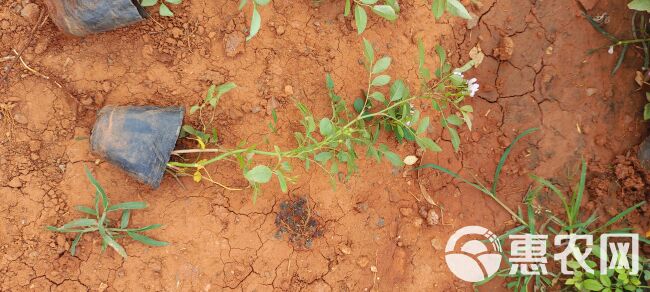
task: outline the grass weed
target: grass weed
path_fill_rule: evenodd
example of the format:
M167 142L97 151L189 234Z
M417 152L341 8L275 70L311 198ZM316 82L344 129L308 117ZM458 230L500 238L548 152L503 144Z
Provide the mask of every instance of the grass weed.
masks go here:
M142 232L158 228L163 225L155 224L139 228L129 228L130 215L133 210L144 209L148 205L144 202L127 202L111 205L108 197L105 191L87 168L85 168L86 175L95 189L94 203L92 207L82 206L75 206L76 210L87 215L86 218L75 219L59 227L47 226L48 230L61 233L77 233L70 247L70 252L74 257L79 242L84 234L98 232L102 239L102 252L109 246L115 250L122 257L127 258L126 250L115 240L124 237L129 237L144 244L152 246L165 246L169 243L156 240L142 234ZM113 222L106 216L114 212L121 212L119 221Z

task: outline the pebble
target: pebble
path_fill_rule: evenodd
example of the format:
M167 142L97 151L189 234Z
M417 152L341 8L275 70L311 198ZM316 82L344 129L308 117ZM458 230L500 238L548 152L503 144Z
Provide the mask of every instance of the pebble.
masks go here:
M403 217L408 217L412 215L413 214L413 210L410 208L400 208L399 210L401 215L405 216Z
M351 248L345 245L343 245L339 247L339 249L342 253L346 255L350 255L351 253Z
M10 182L9 180L8 186L14 188L18 188L22 187L22 183L19 179L18 177L14 177Z
M431 244L435 251L436 250L442 250L444 248L442 244L439 239L435 238L431 240Z
M24 18L28 20L33 23L37 21L39 16L40 9L38 5L34 3L30 3L26 5L25 5L20 12L20 15Z
M27 120L26 116L21 113L17 113L13 115L14 120L18 123L21 124L27 124L28 120Z
M433 225L437 225L441 222L439 222L440 218L438 214L432 209L430 209L427 214L426 220L428 225L433 226Z
M285 32L285 27L281 25L276 28L276 33L279 35L283 35Z
M286 85L284 88L284 93L288 96L292 96L294 93L293 87L290 85Z

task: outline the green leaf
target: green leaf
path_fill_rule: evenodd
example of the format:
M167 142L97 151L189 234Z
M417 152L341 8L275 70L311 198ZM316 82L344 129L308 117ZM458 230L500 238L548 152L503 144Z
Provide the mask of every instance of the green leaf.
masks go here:
M126 203L115 204L117 205L112 205L108 207L107 211L124 210L139 209L143 209L147 207L147 206L146 202L124 202Z
M288 192L288 188L286 179L283 173L279 171L277 171L276 174L277 177L282 191L283 193L287 193Z
M404 165L404 164L401 158L396 154L392 152L387 150L382 150L384 151L381 151L384 155L389 161L392 165L396 167L400 167Z
M98 215L96 210L93 209L85 206L75 206L75 209L81 212L91 215L96 216Z
M650 120L650 103L647 103L644 108L644 120Z
M322 163L327 161L333 157L332 153L328 151L324 152L321 152L317 154L314 156L314 160L315 160Z
M94 226L98 224L97 219L83 218L81 219L77 219L69 222L65 224L60 228L63 229L68 229L76 227L83 227Z
M260 28L261 24L261 16L258 11L255 5L254 5L251 19L251 23L249 35L246 39L246 41L248 41L255 36L258 32Z
M158 224L154 224L143 227L130 230L133 231L144 231L156 229L161 227L164 225Z
M200 109L200 106L198 105L193 105L190 109L190 114L194 114L196 111Z
M101 198L104 211L108 206L109 202L108 198L104 190L95 178L91 173L88 168L84 165L84 168L87 176L92 185L95 187L97 195L98 193Z
M264 165L258 165L253 168L247 172L245 174L246 179L254 183L265 183L269 182L272 176L272 172L270 168Z
M417 137L416 139L416 143L422 148L430 150L435 152L439 152L443 150L442 149L439 145L429 138L427 137Z
M346 17L349 16L351 9L351 0L346 0L344 12L344 16Z
M461 126L463 122L463 120L456 115L452 115L448 116L447 119L446 119L448 123L457 126Z
M378 2L378 0L361 0L361 2L365 4L370 5L374 4Z
M355 5L354 13L355 15L355 22L357 29L359 35L363 33L365 31L367 24L367 15L365 9L359 5Z
M146 236L135 232L129 231L126 233L133 239L147 245L160 247L169 245L169 243L152 239L152 238Z
M367 39L363 38L364 51L364 55L366 59L366 64L367 62L368 66L372 65L373 62L374 64L374 50L372 45Z
M327 89L332 90L334 89L334 82L329 73L327 73L326 76L326 85Z
M242 10L245 5L247 4L248 0L241 0L239 6L238 5L238 10Z
M456 153L459 149L460 143L460 138L455 128L451 127L449 127L447 128L451 137L451 142L453 147Z
M371 83L371 86L383 86L389 83L390 81L390 76L386 75L380 75L376 77L375 77Z
M607 275L600 275L600 282L606 287L610 287L611 285L611 281Z
M160 3L159 12L160 16L167 17L173 17L174 15L174 14L168 7L168 6L163 3Z
M380 92L374 92L370 94L370 97L380 102L384 103L386 100L385 101L385 96Z
M582 282L584 288L590 291L599 291L603 289L604 288L603 285L596 280L590 279L588 279Z
M458 1L460 0L447 0L447 9L451 14L468 20L472 18L471 16L464 6Z
M416 133L419 135L425 133L430 123L430 121L429 117L424 117L420 122L417 129Z
M648 0L634 0L630 2L627 4L628 8L633 10L650 12L650 1Z
M255 3L261 6L264 6L270 3L270 0L254 0Z
M391 101L398 101L408 97L409 91L408 89L402 80L398 79L397 78L391 87L389 92Z
M215 97L210 102L211 106L214 107L216 106L222 95L228 92L237 87L237 85L233 82L227 82L216 87L217 93Z
M142 0L140 3L141 6L146 7L155 6L153 5L157 4L158 0Z
M446 62L446 53L444 49L441 45L436 45L435 48L436 53L440 61L440 66L442 67Z
M391 62L391 58L387 56L379 59L375 64L372 69L372 74L376 74L380 73L384 71L390 66Z
M537 128L531 128L526 130L517 136L506 149L502 155L499 162L496 167L495 174L493 180L493 184L490 192L494 195L496 195L497 186L499 179L500 174L503 167L509 154L516 143L521 139L529 134L538 130Z
M365 103L365 101L364 100L360 98L356 98L353 103L353 106L356 112L361 113L363 110Z
M396 19L397 19L397 15L395 11L392 6L386 5L376 5L372 7L372 11L376 14L387 20L392 21Z
M130 216L130 209L129 211L128 209L123 211L120 224L120 228L125 229L128 227Z
M446 0L433 0L431 10L434 15L434 18L437 20L441 18L445 10L446 4Z
M320 120L319 125L320 134L324 136L328 136L334 133L333 125L329 118L324 118Z
M100 225L98 230L103 240L104 241L102 242L111 247L120 255L125 258L127 258L127 255L123 247L118 243L109 235L106 232L102 225Z
M72 256L74 256L76 252L76 248L81 238L84 233L78 233L72 243L70 248L70 252Z

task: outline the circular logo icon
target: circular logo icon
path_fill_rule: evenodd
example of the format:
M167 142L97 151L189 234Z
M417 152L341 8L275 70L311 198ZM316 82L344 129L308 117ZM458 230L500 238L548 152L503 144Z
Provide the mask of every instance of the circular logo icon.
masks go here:
M454 275L463 280L469 282L478 282L491 276L497 272L501 263L501 247L496 235L484 227L478 226L467 226L458 230L451 236L447 242L445 250L445 259L448 266Z

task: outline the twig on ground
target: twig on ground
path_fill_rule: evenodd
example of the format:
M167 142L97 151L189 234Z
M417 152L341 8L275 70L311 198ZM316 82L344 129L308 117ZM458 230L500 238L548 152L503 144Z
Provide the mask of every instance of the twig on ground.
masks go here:
M31 44L33 41L34 35L36 31L40 26L40 24L43 20L47 14L44 10L40 12L39 17L31 31L29 35L26 43L20 51L16 54L18 58L14 58L8 66L7 70L5 74L1 80L2 83L5 83L8 79L9 76L12 71L15 64L21 57L25 51Z

